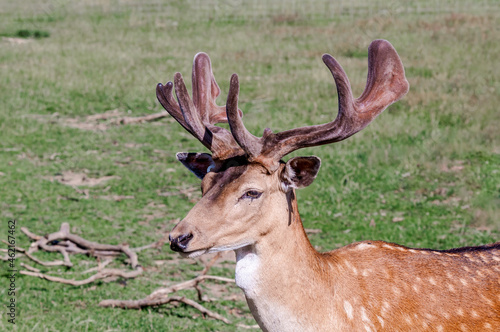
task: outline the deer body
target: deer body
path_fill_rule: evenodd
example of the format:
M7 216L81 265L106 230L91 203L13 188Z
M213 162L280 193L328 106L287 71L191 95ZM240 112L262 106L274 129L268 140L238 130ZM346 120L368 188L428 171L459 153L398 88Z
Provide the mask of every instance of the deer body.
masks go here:
M239 271L241 256L237 250L236 282L244 292L253 315L264 331L487 331L497 331L500 326L500 267L500 247L478 249L460 253L454 252L411 249L381 241L366 241L352 244L328 253L318 253L309 246L304 234L298 229L294 235L303 238L296 242L294 236L283 235L289 245L280 248L279 252L263 243L247 251L251 252L262 251L261 255L256 254L258 269ZM254 279L249 289L237 282L241 279ZM303 247L296 246L302 241Z
M296 157L284 162L280 158L296 149L340 141L361 130L391 103L402 97L408 89L402 64L395 50L387 41L373 41L369 51L369 70L366 88L360 98L353 99L348 80L342 68L330 55L323 57L336 82L339 95L339 114L332 123L294 129L274 134L267 128L259 139L246 130L241 120L242 113L237 106L239 86L237 75L233 75L225 111L214 103L220 91L213 77L209 58L204 53L196 55L193 67L193 101L189 97L180 74L176 74L174 82L157 88L158 99L171 115L187 130L202 142L214 154L180 153L176 157L202 180L202 198L170 233L170 247L184 256L193 257L212 252L234 250L237 258L235 280L244 293L252 313L263 331L500 331L500 242L486 246L445 250L413 249L381 241L366 241L352 244L327 253L319 253L311 245L305 233L298 211L295 189L310 185L319 171L321 161L316 157ZM214 125L219 122L229 122L231 132ZM171 97L174 84L179 104Z

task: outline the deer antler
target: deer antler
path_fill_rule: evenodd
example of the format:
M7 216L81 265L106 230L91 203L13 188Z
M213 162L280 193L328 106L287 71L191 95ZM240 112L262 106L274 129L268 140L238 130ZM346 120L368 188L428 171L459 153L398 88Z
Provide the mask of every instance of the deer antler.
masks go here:
M218 160L223 160L238 156L242 156L246 154L237 143L229 131L214 124L218 123L227 123L226 110L226 106L216 106L216 98L220 93L220 89L216 82L212 72L210 59L206 53L198 53L193 60L192 79L193 101L189 96L181 74L177 72L174 77L174 83L168 82L164 87L161 83L157 85L157 97L162 105L184 128L194 136L213 153L213 159ZM175 101L172 94L172 90L174 86L176 95L178 100L178 105ZM237 117L242 117L242 111L238 109L234 111Z
M213 152L213 159L220 160L244 156L251 162L257 162L266 167L269 172L275 172L282 157L298 149L342 141L363 129L380 114L383 110L406 94L409 88L402 63L396 51L387 40L374 40L368 50L368 75L365 90L359 98L354 100L348 78L341 66L331 55L325 54L322 59L331 72L337 86L339 109L336 119L328 123L293 129L273 134L269 128L265 129L262 137L258 138L250 133L245 127L242 120L242 112L238 108L239 81L237 75L233 73L224 114L224 106L217 106L215 102L220 90L213 76L209 56L204 53L198 53L195 57L193 65L193 102L190 98L180 73L175 74L173 85L170 81L165 86L157 84L157 97L165 109L188 131ZM231 132L214 124L228 121ZM172 89L174 85L179 105L173 100Z
M323 61L330 70L337 86L339 102L339 111L335 120L325 124L293 129L274 134L269 128L265 129L262 138L255 137L247 130L237 112L237 99L239 87L237 74L232 76L227 104L227 116L231 131L236 141L247 153L250 161L259 162L271 172L276 170L282 157L298 149L341 141L353 135L364 128L388 106L398 100L408 92L409 85L405 77L403 65L396 51L388 41L382 40L376 40L371 43L368 52L368 74L366 87L362 95L358 99L353 98L349 81L344 71L340 65L332 56L327 54L323 55Z

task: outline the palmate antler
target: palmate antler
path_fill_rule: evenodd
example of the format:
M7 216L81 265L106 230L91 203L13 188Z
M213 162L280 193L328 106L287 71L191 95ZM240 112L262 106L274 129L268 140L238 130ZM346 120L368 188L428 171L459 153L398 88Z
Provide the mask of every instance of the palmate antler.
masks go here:
M364 128L380 114L383 110L406 94L409 88L402 63L396 51L387 40L374 40L368 49L368 75L365 90L359 98L354 100L348 78L341 66L331 55L323 54L323 61L331 71L337 87L339 103L339 110L336 119L332 122L274 133L267 127L264 131L263 136L259 138L251 134L245 127L241 118L242 114L238 107L239 82L236 74L232 75L226 106L226 118L223 114L223 107L215 106L215 99L220 92L211 70L210 60L206 54L200 53L195 57L193 68L193 103L190 99L180 74L175 75L175 89L180 107L173 101L171 81L165 86L159 84L157 90L158 99L168 112L187 130L196 137L208 148L212 151L214 160L223 160L243 155L251 162L258 162L267 168L269 172L275 172L282 157L298 149L341 141L353 135ZM231 132L213 125L218 122L229 122Z

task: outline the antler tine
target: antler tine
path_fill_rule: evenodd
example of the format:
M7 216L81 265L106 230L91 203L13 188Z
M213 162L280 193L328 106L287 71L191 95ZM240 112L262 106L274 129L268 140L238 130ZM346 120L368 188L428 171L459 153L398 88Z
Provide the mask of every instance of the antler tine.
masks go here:
M259 138L253 135L247 130L237 112L238 108L239 82L238 74L233 74L230 81L230 86L226 106L227 116L231 132L236 141L239 145L247 154L250 159L256 157L261 153L262 145L262 138Z
M207 148L211 149L212 134L204 125L196 108L188 93L181 74L177 72L174 77L174 81L175 91L178 101L181 110L186 123L188 124L191 129L191 133L203 143Z
M225 106L220 106L216 105L216 99L220 93L220 89L213 75L211 63L209 56L205 53L201 52L196 54L193 63L192 79L193 85L193 101L203 122L213 125L217 123L227 123L226 110ZM240 117L242 114L240 110Z
M158 99L160 103L171 116L189 132L194 135L191 128L185 121L184 117L180 108L172 96L173 84L172 82L168 82L165 86L160 83L158 83L156 90L157 99Z

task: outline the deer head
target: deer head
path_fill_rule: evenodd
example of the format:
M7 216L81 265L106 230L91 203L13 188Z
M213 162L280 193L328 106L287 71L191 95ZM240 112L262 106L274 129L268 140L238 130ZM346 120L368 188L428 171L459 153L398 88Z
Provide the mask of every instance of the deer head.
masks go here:
M385 108L399 99L408 91L409 85L405 77L403 66L397 53L391 44L384 40L376 40L371 43L368 53L368 75L365 90L359 98L353 98L349 80L339 63L331 55L323 54L323 60L334 78L337 88L339 104L338 114L335 120L324 124L298 128L276 133L266 128L261 138L254 136L243 125L242 112L238 108L239 83L237 74L232 74L226 106L217 106L215 101L220 91L212 73L211 63L207 53L198 53L194 59L192 77L193 92L190 98L180 73L175 74L173 83L157 84L157 96L161 104L181 125L211 151L212 155L204 153L177 153L177 159L202 180L202 198L188 214L170 233L171 249L192 257L208 252L232 250L255 244L270 234L278 234L299 219L293 190L311 185L319 170L321 160L317 157L296 157L284 162L281 158L298 149L342 141L363 129L381 113ZM229 123L230 131L215 125L224 122ZM178 103L174 99L172 93L174 86ZM287 222L279 223L275 221L284 218Z

